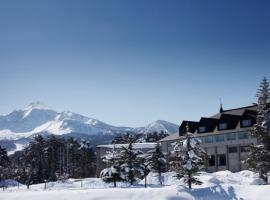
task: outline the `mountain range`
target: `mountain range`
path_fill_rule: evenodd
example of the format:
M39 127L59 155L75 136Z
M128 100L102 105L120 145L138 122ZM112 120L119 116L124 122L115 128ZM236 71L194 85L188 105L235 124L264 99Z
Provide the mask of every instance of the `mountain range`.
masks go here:
M24 144L28 143L34 135L40 134L47 135L52 134L67 137L71 136L77 138L89 138L96 144L109 142L113 138L115 134L120 133L130 132L146 134L146 133L163 131L170 134L178 131L178 125L162 120L158 120L143 127L134 128L130 127L117 127L92 118L68 111L58 112L39 102L30 103L25 109L20 110L16 110L6 115L0 115L0 143L10 150L13 150Z

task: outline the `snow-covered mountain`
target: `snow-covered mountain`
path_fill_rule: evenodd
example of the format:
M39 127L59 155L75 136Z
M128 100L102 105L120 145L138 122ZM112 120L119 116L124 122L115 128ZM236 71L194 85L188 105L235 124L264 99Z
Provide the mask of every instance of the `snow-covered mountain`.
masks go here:
M159 132L164 131L166 133L176 133L178 130L179 126L175 124L162 120L158 120L149 124L144 127L135 128L135 132L142 133L144 133Z
M144 127L135 128L127 127L119 127L110 125L95 119L84 116L68 111L62 112L58 112L51 109L47 106L39 102L35 102L37 103L32 103L23 110L15 110L9 114L0 116L0 140L20 140L26 138L30 138L37 134L43 134L66 135L72 134L74 136L75 134L80 135L98 136L99 135L114 135L117 133L123 133L128 131L140 133L145 133L157 131L163 131L167 133L173 133L177 132L178 126L175 124L160 120L149 124Z

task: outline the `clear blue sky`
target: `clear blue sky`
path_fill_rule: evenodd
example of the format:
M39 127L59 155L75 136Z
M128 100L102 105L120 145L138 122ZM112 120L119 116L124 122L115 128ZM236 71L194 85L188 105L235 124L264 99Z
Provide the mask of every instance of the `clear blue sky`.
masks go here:
M270 78L270 1L226 0L222 1L180 0L161 1L157 0L140 0L132 1L104 0L88 1L78 0L68 1L52 0L40 1L2 0L0 6L0 113L4 114L16 109L23 108L32 101L41 101L58 111L69 110L93 117L114 125L140 126L158 119L163 119L180 124L183 119L199 120L201 116L208 116L219 111L219 98L222 98L225 109L248 105L255 101L254 95L262 77Z

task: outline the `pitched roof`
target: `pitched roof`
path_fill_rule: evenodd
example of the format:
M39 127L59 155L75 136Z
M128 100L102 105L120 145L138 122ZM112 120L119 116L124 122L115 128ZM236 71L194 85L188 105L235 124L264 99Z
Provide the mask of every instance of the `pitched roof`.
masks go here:
M237 108L233 109L225 110L221 113L218 113L210 117L210 118L214 118L219 119L223 113L224 114L237 115L242 116L246 110L251 110L256 111L257 109L257 105L251 105L253 106L249 106Z
M183 121L180 127L179 131L180 131L185 128L185 124L188 122L193 125L193 129L194 127L203 126L207 126L207 130L203 133L211 133L209 132L218 133L223 133L230 131L231 129L235 129L235 131L245 131L250 128L242 127L241 128L240 120L248 116L254 118L256 114L257 109L257 105L256 104L254 105L226 110L220 113L218 113L208 118L204 117L201 118L199 122L189 121ZM179 133L176 133L160 140L160 142L164 141L168 141L175 140L179 139L180 137ZM219 122L229 122L229 126L228 129L224 130L218 130L217 126ZM195 131L196 134L199 131Z

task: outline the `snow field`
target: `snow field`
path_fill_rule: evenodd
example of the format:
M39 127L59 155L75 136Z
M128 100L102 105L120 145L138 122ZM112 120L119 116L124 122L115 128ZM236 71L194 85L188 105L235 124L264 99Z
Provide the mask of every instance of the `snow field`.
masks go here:
M11 187L4 191L0 191L0 200L55 200L73 200L77 199L82 200L104 200L108 199L113 200L146 200L150 199L161 200L226 200L258 200L270 200L269 195L270 185L259 185L264 183L262 180L258 178L258 174L246 170L241 172L233 173L229 171L225 171L210 173L202 172L198 178L203 181L203 185L193 187L193 189L189 191L186 186L184 186L182 180L177 180L174 172L163 173L163 186L159 186L159 182L157 174L151 172L147 177L148 187L144 189L144 180L139 181L136 185L131 187L126 183L118 183L117 188L113 188L113 185L104 183L100 178L89 178L81 180L75 179L70 179L63 183L61 182L55 182L47 183L47 189L44 191L44 184L31 185L29 190L22 184L19 189L16 187Z

